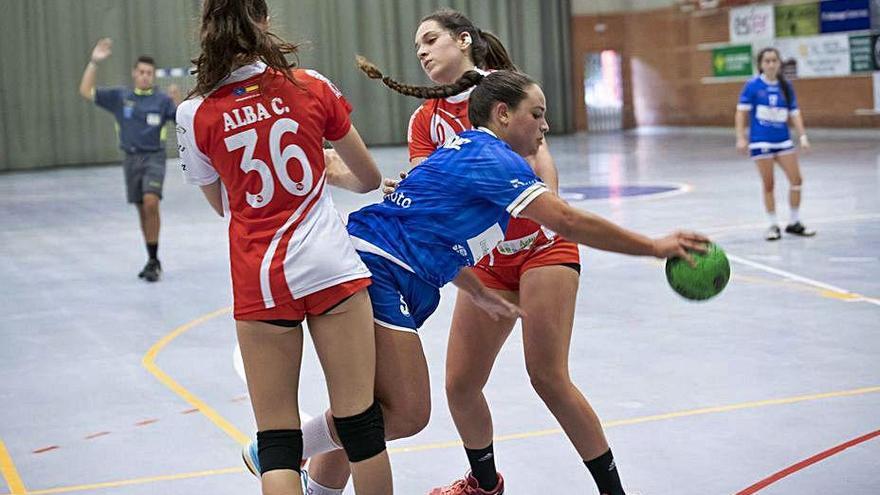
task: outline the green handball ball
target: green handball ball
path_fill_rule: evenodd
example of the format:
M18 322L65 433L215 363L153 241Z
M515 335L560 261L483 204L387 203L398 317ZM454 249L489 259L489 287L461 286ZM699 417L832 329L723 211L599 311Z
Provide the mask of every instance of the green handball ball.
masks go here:
M684 260L680 258L671 258L667 260L665 268L666 277L673 290L685 298L697 301L707 300L719 294L726 286L730 277L730 265L724 251L714 243L709 245L706 254L691 252L697 267L692 267Z

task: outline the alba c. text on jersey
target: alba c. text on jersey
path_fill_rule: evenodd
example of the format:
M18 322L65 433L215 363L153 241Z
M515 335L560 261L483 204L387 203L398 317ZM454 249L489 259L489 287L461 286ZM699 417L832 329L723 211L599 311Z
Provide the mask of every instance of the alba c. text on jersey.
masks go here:
M224 132L236 129L240 127L255 123L259 121L271 118L272 116L267 109L260 101L255 104L244 106L240 108L235 108L228 112L223 112L224 128ZM280 97L273 97L269 105L273 111L274 115L279 116L290 112L289 106L288 108Z

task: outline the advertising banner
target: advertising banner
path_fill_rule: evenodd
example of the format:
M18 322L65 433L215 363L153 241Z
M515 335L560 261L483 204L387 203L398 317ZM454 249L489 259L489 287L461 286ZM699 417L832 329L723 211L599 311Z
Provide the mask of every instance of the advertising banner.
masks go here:
M851 64L849 35L844 34L791 38L781 38L774 41L774 46L780 51L787 75L793 70L797 77L828 77L845 76L851 74Z
M827 0L820 3L820 29L822 33L842 32L860 30L868 30L871 26L871 20L869 0Z
M752 55L752 49L751 45L740 45L713 49L712 55L713 67L713 74L715 77L738 76L749 76L753 74Z
M851 69L852 73L861 72L870 72L876 69L875 60L875 53L876 36L866 35L860 36L850 36L850 43Z
M819 14L820 10L818 2L809 4L787 5L777 5L775 8L775 29L776 37L806 36L820 34Z
M730 9L729 14L729 19L730 41L734 43L773 38L775 34L774 21L774 7L771 5L755 5Z

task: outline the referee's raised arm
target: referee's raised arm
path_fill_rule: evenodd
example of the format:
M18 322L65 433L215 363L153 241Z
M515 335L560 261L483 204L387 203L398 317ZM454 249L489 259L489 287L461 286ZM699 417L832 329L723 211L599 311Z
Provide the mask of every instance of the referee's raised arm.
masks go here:
M98 64L110 56L112 52L112 40L109 38L102 38L97 43L92 51L91 58L84 71L79 87L79 92L82 97L94 102L96 81L97 69Z

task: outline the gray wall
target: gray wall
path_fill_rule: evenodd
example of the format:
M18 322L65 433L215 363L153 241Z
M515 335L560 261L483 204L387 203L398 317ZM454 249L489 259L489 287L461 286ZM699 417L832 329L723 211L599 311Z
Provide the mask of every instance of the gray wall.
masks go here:
M159 67L186 67L197 52L196 37L200 0L4 0L0 26L0 143L0 170L28 169L51 166L119 161L113 117L78 96L78 83L94 43L102 36L114 38L113 56L99 67L98 85L129 84L131 62L141 53L153 54ZM405 129L410 114L420 101L392 93L379 83L364 78L353 64L355 52L371 58L389 75L406 82L428 84L413 51L413 35L419 19L439 7L450 6L466 13L481 28L500 35L518 66L542 82L548 99L548 114L553 132L570 132L573 128L570 82L569 0L269 0L273 30L290 41L303 42L300 65L319 70L336 82L356 109L352 118L369 144L405 143ZM160 87L175 82L191 87L191 78L160 80ZM174 150L174 132L169 132L169 150Z
M671 7L677 3L676 0L571 0L572 15L587 15L611 13L630 12L649 10Z

